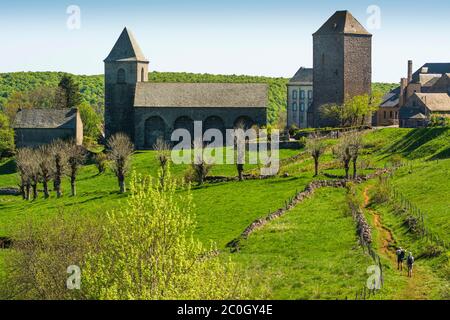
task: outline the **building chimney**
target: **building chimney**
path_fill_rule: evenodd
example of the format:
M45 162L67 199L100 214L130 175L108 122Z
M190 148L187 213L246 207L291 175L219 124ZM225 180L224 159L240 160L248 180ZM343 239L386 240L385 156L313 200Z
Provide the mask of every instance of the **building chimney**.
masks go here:
M406 78L401 78L400 85L399 103L399 107L403 107L406 101L405 97L406 95L407 80Z
M408 83L411 83L412 81L413 66L413 62L412 60L408 60Z

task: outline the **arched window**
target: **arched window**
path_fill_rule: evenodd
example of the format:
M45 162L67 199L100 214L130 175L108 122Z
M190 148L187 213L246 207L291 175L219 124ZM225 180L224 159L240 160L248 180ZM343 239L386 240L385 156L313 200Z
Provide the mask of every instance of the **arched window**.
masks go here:
M144 82L145 81L144 74L144 68L142 68L141 71L141 82Z
M117 75L117 83L122 84L122 83L126 83L126 77L125 70L121 68L121 69L118 70Z

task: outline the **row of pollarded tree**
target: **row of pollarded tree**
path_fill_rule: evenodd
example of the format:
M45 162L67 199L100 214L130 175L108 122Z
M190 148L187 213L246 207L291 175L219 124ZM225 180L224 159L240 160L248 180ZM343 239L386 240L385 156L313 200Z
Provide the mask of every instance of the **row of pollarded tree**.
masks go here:
M344 135L336 146L332 150L334 155L343 165L345 172L345 178L350 179L350 169L351 163L353 168L353 179L357 178L357 163L362 147L362 141L361 134L357 132L352 132ZM315 171L314 176L317 176L319 172L319 165L320 157L324 154L328 147L328 145L325 139L317 134L312 134L307 141L306 148L313 158L314 160Z
M53 188L56 193L58 198L62 196L62 190L61 186L62 180L65 175L69 175L71 182L72 196L76 195L76 188L75 183L79 167L85 162L86 152L83 147L76 145L73 141L67 142L58 140L49 145L43 145L37 148L22 148L17 150L16 159L17 170L20 177L20 190L24 199L29 200L30 198L35 199L38 197L38 184L42 182L44 197L47 198L50 196L49 185L53 180Z
M22 148L17 150L16 155L16 163L17 169L20 179L20 190L24 200L36 199L38 196L38 186L41 182L43 189L44 198L49 198L50 194L49 184L53 181L53 189L59 199L62 195L62 180L67 175L70 179L72 196L76 196L76 182L78 173L80 168L85 162L87 154L87 150L82 146L76 145L75 141L68 141L56 140L52 144L39 146L38 148ZM130 158L134 149L133 145L127 136L119 133L109 138L107 144L107 159L111 160L111 169L116 175L121 193L126 192L125 183L125 176L129 168Z

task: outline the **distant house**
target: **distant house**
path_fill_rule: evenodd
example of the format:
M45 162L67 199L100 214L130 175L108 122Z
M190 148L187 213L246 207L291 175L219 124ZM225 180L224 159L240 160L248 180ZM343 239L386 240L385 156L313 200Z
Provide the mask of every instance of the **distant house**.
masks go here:
M380 126L393 125L398 125L401 127L415 127L426 126L429 122L432 115L444 115L448 114L448 105L450 90L450 63L427 63L413 73L413 64L411 60L408 63L408 71L407 78L402 78L400 82L400 86L385 95L376 116L376 125Z
M450 116L450 96L446 93L414 93L400 110L401 127L423 127L427 125L432 115L440 115L444 116L446 115Z
M308 126L307 119L307 113L313 101L313 69L301 67L290 80L287 85L287 92L288 96L287 99L288 103L287 108L287 124L289 128L294 125L299 128L305 128Z
M47 144L58 139L74 139L79 146L83 141L83 126L78 109L73 108L71 109L22 109L17 112L13 126L15 133L15 142L17 148L26 147L35 147L43 144Z
M399 123L398 118L399 120L399 96L400 88L396 88L387 94L383 97L383 101L380 106L378 111L376 113L376 125L381 126L385 126L398 125Z

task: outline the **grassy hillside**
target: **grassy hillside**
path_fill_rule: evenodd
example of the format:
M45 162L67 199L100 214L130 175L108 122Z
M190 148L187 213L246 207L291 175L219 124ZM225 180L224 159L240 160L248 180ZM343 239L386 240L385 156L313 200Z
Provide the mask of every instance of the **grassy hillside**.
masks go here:
M364 285L366 277L366 267L372 264L370 257L363 254L362 249L358 246L355 236L355 226L351 216L345 215L343 208L345 189L324 188L320 190L313 196L281 218L271 223L266 227L252 234L249 239L242 244L242 248L239 254L233 256L237 262L249 269L251 273L256 275L256 281L258 285L268 288L268 299L337 299L354 298L355 292Z
M255 76L237 75L222 75L202 74L186 73L158 72L149 72L149 81L154 82L200 82L215 83L219 82L224 83L267 83L269 86L269 98L268 119L269 123L276 123L280 113L286 110L286 97L287 93L286 84L289 79L283 78L276 78ZM63 74L60 72L19 72L17 73L0 73L0 107L6 103L9 97L15 92L25 92L43 86L48 86L52 87L57 86ZM77 75L75 77L80 84L80 90L84 100L93 106L95 110L104 110L104 80L102 75L87 76ZM394 86L391 84L375 83L372 88L377 91L386 92Z
M366 269L374 263L357 242L356 227L351 217L344 214L345 200L345 189L322 189L279 219L270 222L243 242L239 253L227 253L225 245L240 234L252 221L284 206L285 202L314 179L330 179L322 175L312 178L313 163L310 156L306 155L284 166L278 178L211 184L193 188L197 224L196 236L206 244L213 240L226 258L230 257L251 276L255 298L262 292L265 298L296 299L353 299L357 290L362 288L367 278ZM450 244L448 218L449 198L448 172L450 168L448 128L410 129L387 128L367 132L364 136L364 146L360 172L372 172L376 168L381 168L398 158L409 163L395 173L391 181L408 199L427 213L427 228ZM374 247L382 258L385 274L385 286L376 299L441 298L446 297L450 274L449 255L448 250L435 257L424 256L433 242L421 239L408 231L402 216L397 215L389 203L378 205L367 205L366 216L373 229ZM94 165L86 165L80 172L77 197L65 196L59 200L54 197L27 202L13 196L0 196L0 236L9 236L27 220L42 221L60 212L75 212L81 215L99 216L112 209L118 208L126 199L126 195L118 195L115 177L109 171L98 176ZM412 250L417 258L417 276L410 280L404 274L397 271L393 262L393 250L399 245ZM133 158L133 168L140 173L156 174L157 165L153 151L136 152ZM13 160L0 163L0 187L16 185L17 179ZM321 171L338 175L344 172L329 150L321 159ZM234 176L236 168L232 165L216 165L211 174ZM362 198L364 191L373 198L376 179L357 187ZM305 150L281 150L281 158L287 159ZM176 176L182 177L188 167L175 164L172 169ZM7 259L8 251L0 250L0 276L2 259ZM66 178L63 188L67 193L70 187ZM336 144L337 140L329 140L330 145ZM248 171L257 166L246 166Z

